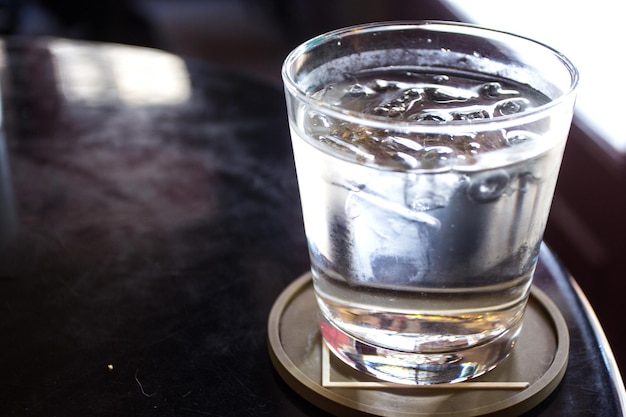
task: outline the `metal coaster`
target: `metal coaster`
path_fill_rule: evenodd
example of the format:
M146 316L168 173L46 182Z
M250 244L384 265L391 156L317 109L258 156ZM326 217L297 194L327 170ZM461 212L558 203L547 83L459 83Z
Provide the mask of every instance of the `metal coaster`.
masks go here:
M340 416L422 417L427 416L456 417L489 415L494 416L518 416L539 404L558 386L566 370L569 347L569 336L566 324L560 312L548 296L536 287L532 289L525 315L523 328L511 355L493 370L469 382L423 386L410 386L384 382L354 370L329 354L323 342L318 328L317 307L310 272L299 278L286 288L276 301L269 316L268 328L269 350L273 364L281 376L298 394L327 412Z

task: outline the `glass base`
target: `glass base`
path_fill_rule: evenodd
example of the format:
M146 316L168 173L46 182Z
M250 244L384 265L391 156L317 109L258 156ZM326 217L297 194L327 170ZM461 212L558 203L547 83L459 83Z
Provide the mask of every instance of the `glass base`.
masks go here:
M453 352L421 353L412 353L393 350L376 346L357 339L339 329L326 319L322 318L320 324L322 335L330 351L342 361L353 368L382 380L397 383L411 385L424 385L461 382L482 375L494 368L509 355L521 330L522 321L495 339L488 343Z

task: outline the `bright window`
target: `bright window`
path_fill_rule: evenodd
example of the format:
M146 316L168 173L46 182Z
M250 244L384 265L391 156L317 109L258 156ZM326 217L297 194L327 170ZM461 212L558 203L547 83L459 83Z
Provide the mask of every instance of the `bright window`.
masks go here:
M626 83L617 82L623 62L621 50L625 34L623 14L615 10L615 4L609 0L595 0L582 6L570 2L550 0L528 0L521 2L514 2L494 0L440 0L461 20L526 36L549 45L558 50L570 58L579 70L581 78L576 107L576 123L594 139L606 142L612 150L626 154L626 135L623 130L623 125L626 114L621 114L625 104L617 104L621 97L626 97ZM612 78L617 78L614 84Z

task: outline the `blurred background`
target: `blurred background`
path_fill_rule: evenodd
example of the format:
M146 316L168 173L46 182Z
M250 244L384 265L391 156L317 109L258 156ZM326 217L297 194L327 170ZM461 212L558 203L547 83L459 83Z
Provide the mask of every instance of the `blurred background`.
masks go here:
M450 0L422 0L415 2L396 0L163 0L105 0L94 2L79 0L0 0L0 35L5 36L49 36L137 45L155 48L248 74L280 87L280 66L286 54L301 42L317 34L343 26L373 21L430 19L478 21L484 24L501 23L505 29L514 23L530 28L542 28L565 39L573 39L582 32L574 16L566 16L554 27L510 11L511 4L500 7L505 15L491 14L492 21L481 21L480 16L485 14L487 0L468 3ZM622 326L626 315L622 302L626 289L626 257L622 254L626 240L626 137L609 138L602 127L608 120L596 118L596 124L590 123L583 113L578 111L567 148L545 239L583 289L599 317L622 370L626 368L626 334ZM574 43L566 53L583 57L599 62L583 43ZM583 8L578 17L590 22L594 20ZM525 2L519 5L534 13L534 9ZM596 102L582 103L582 96L578 103L598 107ZM593 32L599 28L585 26ZM548 22L555 18L547 13ZM492 4L489 10L498 12ZM595 10L606 10L596 5Z
M106 0L95 2L76 0L0 0L0 30L3 34L24 35L46 35L156 47L188 57L201 59L244 71L276 82L280 82L280 66L285 55L298 44L310 37L328 30L365 21L434 18L439 12L438 2L428 0L415 3L411 12L405 1L344 0L340 1L278 0Z

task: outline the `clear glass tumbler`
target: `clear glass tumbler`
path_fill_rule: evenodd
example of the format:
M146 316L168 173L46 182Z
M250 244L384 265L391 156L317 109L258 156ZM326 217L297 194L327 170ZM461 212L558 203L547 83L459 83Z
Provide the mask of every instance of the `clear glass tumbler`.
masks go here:
M463 381L489 371L509 355L519 334L573 112L578 74L571 62L557 51L527 38L465 24L438 22L394 22L371 24L337 30L309 40L290 53L282 69L287 105L314 285L319 306L321 335L331 351L348 365L384 380L407 384L428 384Z

